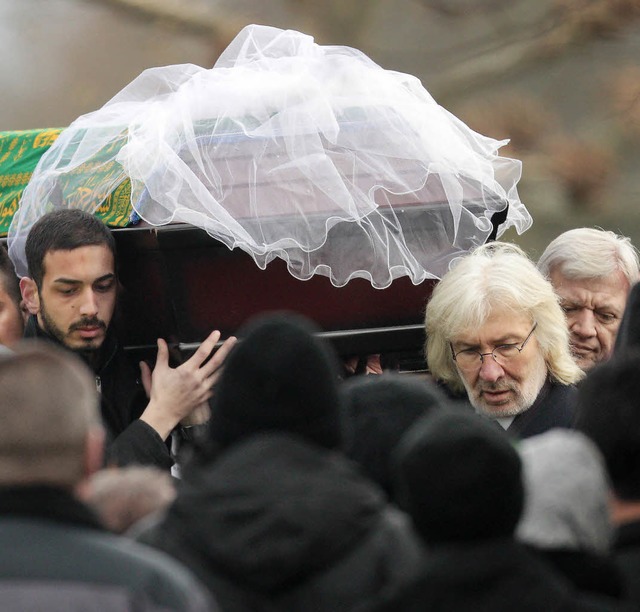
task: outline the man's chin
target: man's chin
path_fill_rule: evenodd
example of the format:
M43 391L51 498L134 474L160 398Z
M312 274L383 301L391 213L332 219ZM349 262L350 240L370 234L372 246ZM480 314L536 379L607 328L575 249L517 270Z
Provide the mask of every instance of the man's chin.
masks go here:
M527 407L521 405L512 400L498 403L490 403L481 399L473 402L474 407L476 411L488 417L492 418L513 417L526 411Z
M95 352L100 350L104 340L104 336L99 338L93 338L89 340L68 340L65 344L69 349L76 352L85 353Z
M601 360L596 359L595 355L591 354L587 354L585 355L574 355L574 358L578 366L583 372L587 372L596 366Z
M576 348L574 345L571 348L572 355L576 363L580 369L586 372L596 366L601 361L605 360L605 356L601 352L592 350Z

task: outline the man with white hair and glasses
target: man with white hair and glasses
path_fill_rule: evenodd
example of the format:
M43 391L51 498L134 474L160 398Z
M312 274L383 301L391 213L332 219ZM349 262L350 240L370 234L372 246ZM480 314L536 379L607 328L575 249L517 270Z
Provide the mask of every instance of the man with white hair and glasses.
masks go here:
M512 435L523 439L555 427L573 427L576 390L573 385L584 375L570 353L568 332L564 315L552 287L520 248L514 245L496 242L478 248L458 262L438 283L427 306L425 320L427 339L425 349L429 368L433 377L455 394L465 392L476 412L495 420Z

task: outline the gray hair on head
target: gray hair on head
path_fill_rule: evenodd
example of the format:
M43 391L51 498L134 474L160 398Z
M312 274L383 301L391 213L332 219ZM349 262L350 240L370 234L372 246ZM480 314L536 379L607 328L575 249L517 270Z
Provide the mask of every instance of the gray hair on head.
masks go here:
M631 286L640 280L640 267L638 251L632 244L629 238L603 229L582 227L570 230L559 235L547 247L538 261L538 268L545 277L549 278L555 268L567 279L586 279L608 277L620 269Z

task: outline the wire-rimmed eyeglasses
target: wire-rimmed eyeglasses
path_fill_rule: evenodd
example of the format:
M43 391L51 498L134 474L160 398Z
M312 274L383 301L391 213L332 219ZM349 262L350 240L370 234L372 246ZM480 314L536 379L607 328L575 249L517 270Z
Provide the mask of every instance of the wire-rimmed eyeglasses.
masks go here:
M472 369L479 368L484 361L485 356L491 355L496 362L501 365L506 365L515 358L519 356L533 334L537 326L537 321L520 346L516 343L499 345L491 351L486 353L482 353L474 349L465 349L454 353L453 345L450 343L453 359L461 369Z

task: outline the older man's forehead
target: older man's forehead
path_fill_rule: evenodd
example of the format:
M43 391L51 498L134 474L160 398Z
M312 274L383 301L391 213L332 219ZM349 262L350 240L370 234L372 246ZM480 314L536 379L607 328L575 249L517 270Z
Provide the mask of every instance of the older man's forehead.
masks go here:
M479 346L483 344L491 344L495 345L522 341L530 331L534 321L528 312L511 308L502 307L493 309L481 323L468 326L463 328L450 339L453 344L462 344L470 346Z
M566 302L577 306L598 309L605 308L623 310L626 303L630 288L629 281L619 269L615 274L608 277L574 279L566 278L556 271L550 278L559 297Z

